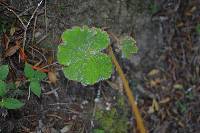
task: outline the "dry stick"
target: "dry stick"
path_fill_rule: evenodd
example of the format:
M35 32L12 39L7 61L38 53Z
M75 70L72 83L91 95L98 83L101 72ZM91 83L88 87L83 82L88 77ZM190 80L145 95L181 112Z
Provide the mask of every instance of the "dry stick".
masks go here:
M47 18L47 8L46 10L47 6L47 1L45 0L45 31L47 36L48 29Z
M147 132L144 126L143 120L140 113L138 108L134 99L134 97L131 90L129 86L129 84L119 64L112 50L112 47L109 45L108 51L109 49L109 55L110 55L118 73L120 77L123 82L124 88L124 90L128 98L128 100L131 105L133 114L134 114L136 119L138 130L139 128L140 133L147 133Z
M32 36L32 45L34 42L35 32L37 20L37 14L35 17L33 29Z
M47 60L44 54L43 54L38 50L35 48L31 46L28 46L28 47L37 52L43 57L46 62L47 62Z
M31 21L35 15L37 11L41 4L42 4L43 0L41 0L38 4L32 15L29 20L26 26L25 27L24 32L23 43L22 47L23 45L23 49L24 51L26 40L26 34L28 33L26 33L29 26L31 22Z

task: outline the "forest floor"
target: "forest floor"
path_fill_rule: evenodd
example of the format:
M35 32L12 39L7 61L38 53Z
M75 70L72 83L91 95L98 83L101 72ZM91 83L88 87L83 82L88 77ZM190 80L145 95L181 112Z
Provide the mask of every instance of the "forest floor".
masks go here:
M48 77L41 82L42 90L42 95L39 99L36 95L30 94L26 85L15 95L26 104L19 110L12 110L0 109L0 132L5 133L15 132L58 133L126 133L132 132L137 133L135 119L131 113L131 109L123 92L122 82L118 75L114 72L112 76L109 80L98 83L92 86L84 86L74 81L67 80L64 76L63 72L59 69L56 57L57 46L61 43L61 35L65 30L75 26L80 26L87 25L90 27L99 27L111 33L118 38L129 35L134 37L137 43L139 49L138 53L132 56L130 60L124 59L120 57L120 53L116 47L115 53L126 75L135 97L146 127L150 133L198 133L200 130L200 0L152 0L148 1L144 0L22 0L0 0L0 24L1 48L5 40L5 33L10 41L9 45L12 45L17 39L22 40L24 34L24 30L19 18L26 23L33 16L27 29L26 42L26 51L32 65L41 62L49 66L57 76L58 80L56 84L49 83ZM1 64L7 63L15 73L10 72L6 82L16 82L21 74L23 75L23 64L18 63L18 51L7 59L0 58ZM3 47L0 52L1 57L3 56ZM115 41L112 39L111 43L115 46ZM37 7L38 3L42 1L41 5Z

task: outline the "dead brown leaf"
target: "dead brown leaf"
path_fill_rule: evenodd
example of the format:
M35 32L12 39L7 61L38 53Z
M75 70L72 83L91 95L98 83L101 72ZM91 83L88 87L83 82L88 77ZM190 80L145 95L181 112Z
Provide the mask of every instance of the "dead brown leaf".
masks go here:
M5 52L4 57L7 58L5 57L10 57L11 56L17 52L18 49L19 51L20 46L20 42L18 41L16 41L16 45L7 49Z
M150 83L151 87L154 87L160 84L161 83L161 79L158 78L154 80L150 80Z
M49 71L48 74L48 78L50 82L51 83L56 84L58 80L55 72L53 71Z
M6 36L8 35L4 33L3 37L2 38L2 44L5 49L8 49L8 47L10 40L8 36Z
M168 97L166 98L165 98L158 102L161 104L164 104L169 102L170 100L170 98Z
M154 113L154 112L159 110L159 104L156 100L155 97L152 102L152 104L149 108L148 113Z
M16 30L16 28L13 23L10 30L10 35L13 36Z
M157 75L160 71L157 69L152 69L148 74L148 76L152 76Z

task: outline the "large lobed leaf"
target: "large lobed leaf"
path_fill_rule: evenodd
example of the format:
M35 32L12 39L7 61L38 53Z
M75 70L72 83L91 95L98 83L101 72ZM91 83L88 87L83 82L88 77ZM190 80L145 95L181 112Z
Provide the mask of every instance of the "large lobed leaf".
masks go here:
M57 56L59 63L60 63L66 66L63 68L65 76L71 80L76 80L86 85L93 84L101 80L108 79L110 76L112 72L112 63L110 57L100 51L104 49L108 46L110 42L108 34L100 29L96 28L91 28L85 27L81 28L79 27L75 27L73 28L65 31L62 36L63 43L58 47L58 51Z

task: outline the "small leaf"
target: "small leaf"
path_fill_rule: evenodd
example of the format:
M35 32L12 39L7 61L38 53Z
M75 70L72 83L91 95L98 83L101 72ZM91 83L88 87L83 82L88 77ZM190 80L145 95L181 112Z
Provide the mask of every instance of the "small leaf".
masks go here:
M153 99L152 104L149 108L148 113L154 113L154 112L159 110L159 105L157 101L155 100L157 99Z
M41 89L39 81L36 80L35 82L34 80L30 82L30 86L31 90L36 96L40 97L41 93Z
M7 90L6 89L6 83L4 81L0 80L0 95L1 97L5 95Z
M45 78L46 76L46 74L42 72L36 71L35 71L34 75L35 74L33 79L37 80L41 80Z
M1 66L0 67L0 80L5 80L8 74L9 70L8 65L3 65Z
M91 28L85 27L81 28L79 27L75 27L73 28L68 30L64 32L62 36L63 44L59 45L58 50L57 56L59 63L60 63L67 66L63 68L65 76L71 80L76 80L86 85L91 85L101 80L107 79L110 78L112 71L112 62L110 57L100 51L104 49L108 46L110 41L109 38L108 34L100 29L96 28Z
M131 37L127 37L129 36L125 37L126 38L122 39L121 43L122 47L122 57L125 58L129 59L132 55L132 54L137 53L138 49L136 45L136 41Z
M32 69L32 66L26 63L25 66L25 70L24 70L26 77L30 79L31 80L43 80L41 79L45 78L46 74Z
M32 65L30 65L26 63L25 66L24 72L25 72L26 77L30 79L34 77L34 71L31 66Z
M148 74L148 76L153 76L157 75L160 71L157 69L152 69Z
M4 100L3 98L0 104L1 106L6 108L9 109L19 109L20 108L25 104L16 99L12 98L5 98Z
M175 84L174 83L173 88L178 89L183 89L185 87L181 84L177 84L179 83Z

